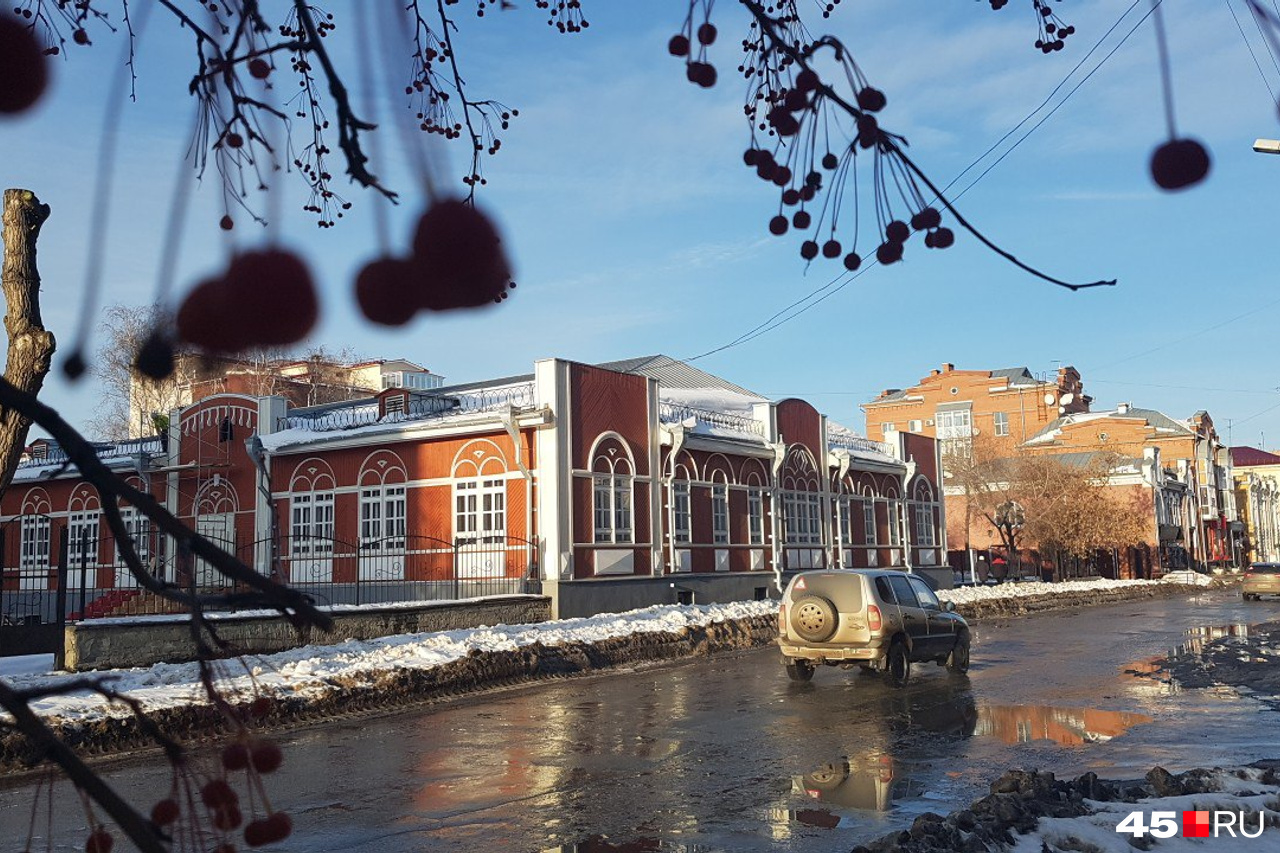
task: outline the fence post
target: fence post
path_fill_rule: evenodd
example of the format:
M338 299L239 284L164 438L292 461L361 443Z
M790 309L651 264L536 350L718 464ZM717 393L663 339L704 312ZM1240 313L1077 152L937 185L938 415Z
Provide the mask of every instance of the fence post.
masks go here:
M58 637L55 649L54 669L61 670L65 668L65 637L67 597L66 593L69 534L68 528L64 527L60 531L59 538L57 587L55 596L58 633Z
M460 597L459 561L460 549L460 539L456 536L453 542L452 567L453 583L453 600L457 601Z
M362 541L357 541L355 552L355 604L359 606L362 602L361 590L363 561L362 552L364 545Z

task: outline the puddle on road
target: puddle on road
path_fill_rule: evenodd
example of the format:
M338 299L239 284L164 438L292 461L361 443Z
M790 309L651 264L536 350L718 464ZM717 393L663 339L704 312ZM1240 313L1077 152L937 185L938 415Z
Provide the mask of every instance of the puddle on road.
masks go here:
M993 736L1008 744L1050 741L1066 746L1079 746L1084 744L1105 742L1123 734L1134 726L1152 722L1152 717L1141 713L1046 706L1020 706L980 705L974 735Z
M1209 643L1220 639L1229 638L1247 639L1250 635L1250 627L1246 624L1228 624L1226 625L1202 626L1187 630L1184 641L1168 649L1165 654L1139 660L1126 665L1122 670L1122 674L1145 683L1158 685L1161 693L1176 693L1181 691L1181 684L1168 672L1171 664L1198 657Z

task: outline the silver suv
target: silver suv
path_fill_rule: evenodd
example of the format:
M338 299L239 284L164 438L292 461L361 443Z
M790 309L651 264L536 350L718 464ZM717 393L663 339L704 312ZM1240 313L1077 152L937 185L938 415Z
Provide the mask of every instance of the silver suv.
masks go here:
M934 661L956 674L968 671L971 634L964 618L955 612L951 602L940 602L930 587L918 576L895 570L858 569L803 572L792 578L781 600L779 615L779 643L788 675L796 681L810 681L818 664L879 671L896 687L906 683L912 662Z

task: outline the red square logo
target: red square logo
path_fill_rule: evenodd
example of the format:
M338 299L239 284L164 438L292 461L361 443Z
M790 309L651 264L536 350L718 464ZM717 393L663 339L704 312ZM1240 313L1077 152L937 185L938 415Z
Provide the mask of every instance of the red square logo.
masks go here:
M1183 811L1182 816L1182 833L1183 837L1202 838L1210 837L1210 811Z

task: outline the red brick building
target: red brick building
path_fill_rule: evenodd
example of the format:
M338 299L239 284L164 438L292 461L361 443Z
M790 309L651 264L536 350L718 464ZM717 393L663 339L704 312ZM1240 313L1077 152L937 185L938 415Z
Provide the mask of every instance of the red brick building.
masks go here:
M426 390L392 387L366 399L295 409L283 397L211 396L174 414L167 437L102 447L100 455L207 537L220 541L251 565L333 602L453 598L498 592L541 591L552 596L560 615L578 615L692 598L702 603L764 596L783 571L820 566L901 566L922 571L942 565L946 546L936 443L928 437L893 431L883 443L856 436L796 398L774 402L675 359L655 356L593 366L556 359L538 361L527 375ZM0 503L5 571L3 608L20 605L20 593L55 589L61 568L77 568L66 584L90 600L131 584L99 522L97 497L47 447L45 460L29 459ZM134 522L154 571L169 579L193 575L198 585L215 585L217 577L201 565L186 566L136 518Z

